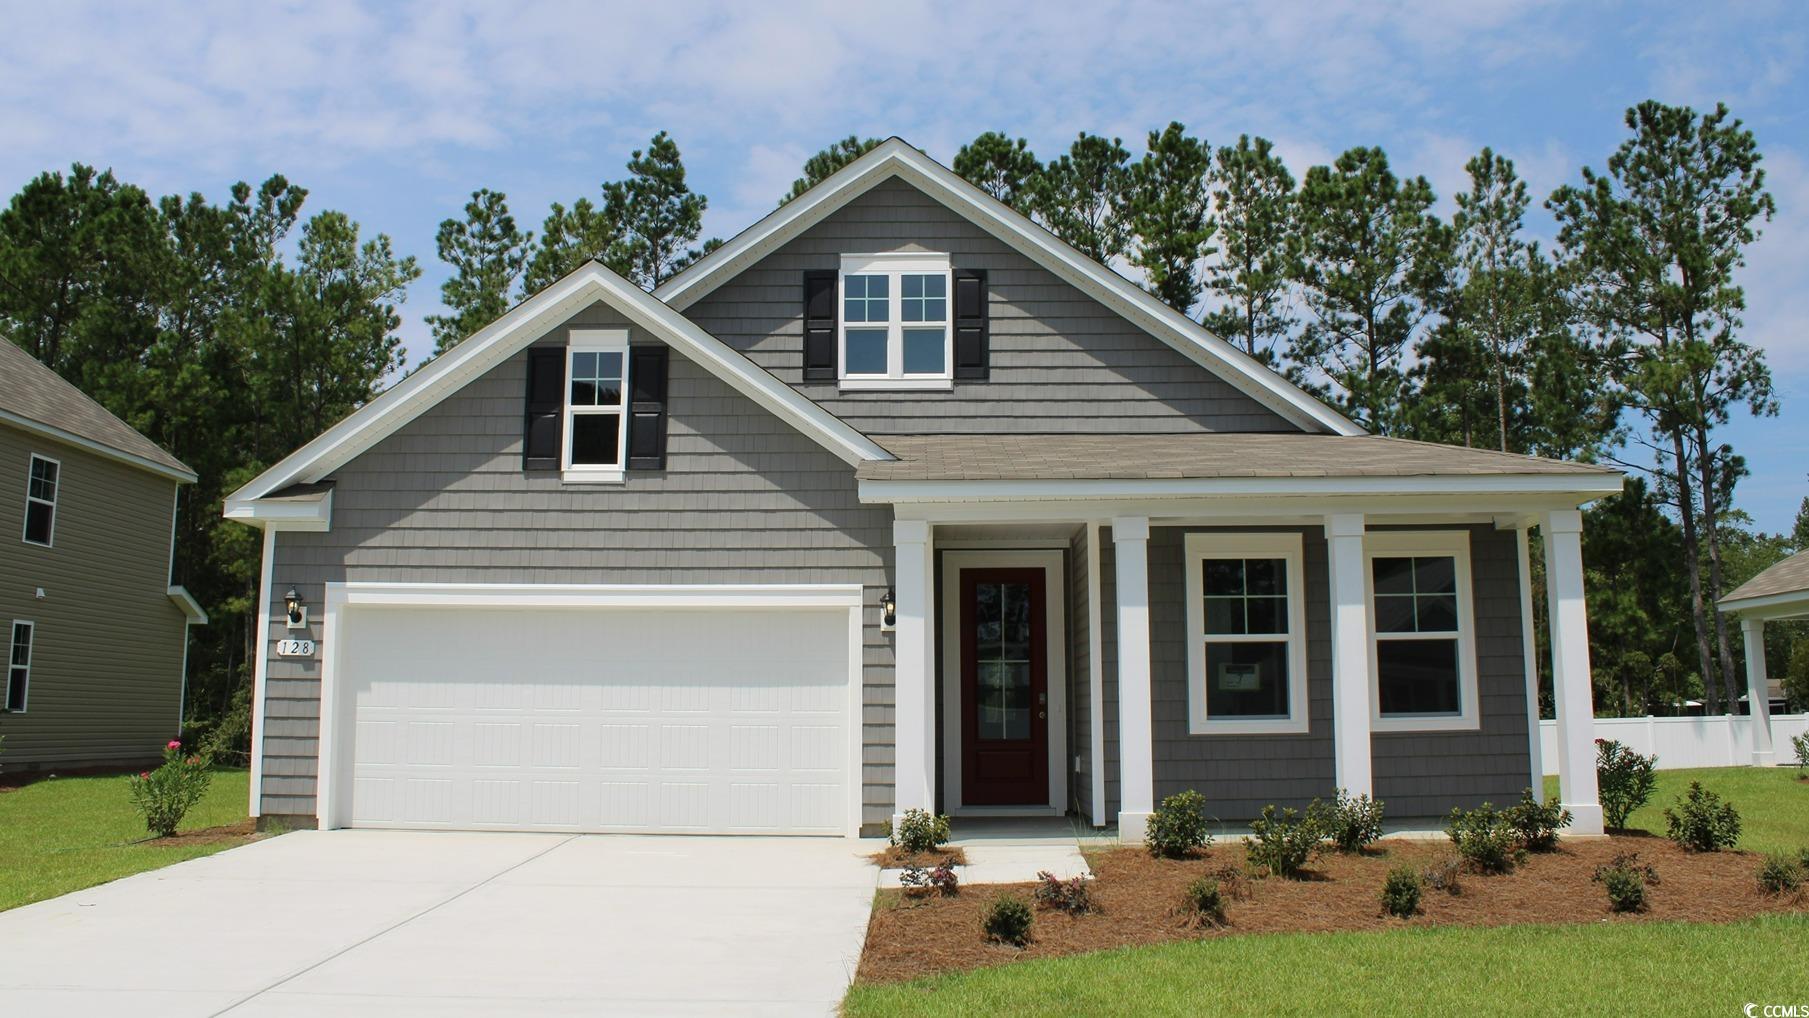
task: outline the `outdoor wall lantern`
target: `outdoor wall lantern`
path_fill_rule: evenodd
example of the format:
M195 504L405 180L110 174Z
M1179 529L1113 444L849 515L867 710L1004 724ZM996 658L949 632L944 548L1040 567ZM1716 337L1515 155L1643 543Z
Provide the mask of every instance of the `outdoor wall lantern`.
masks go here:
M895 591L889 587L880 600L880 607L882 614L881 627L882 631L893 631L896 626L896 604Z
M291 587L285 592L286 624L288 629L298 629L305 628L307 623L307 609L295 588Z

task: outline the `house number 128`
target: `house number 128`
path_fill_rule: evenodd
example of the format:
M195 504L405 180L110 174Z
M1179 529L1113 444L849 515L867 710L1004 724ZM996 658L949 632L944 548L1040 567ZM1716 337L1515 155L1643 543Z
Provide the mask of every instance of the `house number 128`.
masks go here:
M303 639L284 639L277 642L276 649L279 656L313 656L315 649L315 644L313 640Z

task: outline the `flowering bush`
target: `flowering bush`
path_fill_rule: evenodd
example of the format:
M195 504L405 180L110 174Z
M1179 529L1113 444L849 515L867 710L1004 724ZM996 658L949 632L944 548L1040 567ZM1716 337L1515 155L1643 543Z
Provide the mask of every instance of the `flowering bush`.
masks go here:
M145 771L130 779L129 792L133 804L144 817L148 832L159 837L174 836L178 825L187 812L203 798L211 781L208 760L198 755L183 756L180 740L171 740L163 750L163 763L153 771Z
M1630 815L1649 800L1656 787L1656 755L1640 755L1617 741L1597 738L1595 742L1597 753L1598 798L1604 812L1607 828L1624 829Z

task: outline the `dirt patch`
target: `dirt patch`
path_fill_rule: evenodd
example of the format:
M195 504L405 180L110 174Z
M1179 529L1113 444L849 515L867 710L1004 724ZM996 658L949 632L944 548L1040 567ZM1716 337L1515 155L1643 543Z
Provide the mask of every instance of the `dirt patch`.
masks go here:
M895 845L868 857L880 868L901 868L912 865L927 868L933 868L945 862L955 865L966 865L967 861L964 851L960 847L946 846L927 852L907 852Z
M182 831L170 837L149 839L140 844L160 847L204 845L228 841L241 841L247 843L260 839L265 836L256 830L256 820L248 819L236 823L189 831Z
M980 912L995 895L1006 891L1029 901L1033 885L964 888L956 898L908 898L888 890L876 902L857 976L861 982L888 982L1033 958L1067 955L1129 945L1266 932L1372 930L1403 926L1490 926L1531 923L1686 921L1729 922L1761 913L1809 910L1807 896L1769 897L1758 889L1756 876L1762 857L1745 851L1690 855L1661 838L1612 838L1565 842L1557 853L1531 855L1513 873L1493 876L1462 873L1460 896L1425 887L1421 914L1408 921L1381 914L1378 893L1389 868L1404 864L1420 869L1452 856L1447 843L1390 842L1382 852L1362 855L1327 854L1313 861L1308 880L1270 878L1247 882L1249 895L1226 904L1228 926L1216 930L1191 927L1174 911L1188 882L1228 866L1242 867L1242 844L1222 844L1198 859L1154 860L1141 850L1127 848L1089 854L1097 913L1078 917L1038 908L1032 943L1023 950L982 942ZM1602 887L1591 880L1597 866L1631 850L1656 869L1661 882L1649 887L1650 909L1636 916L1610 913Z

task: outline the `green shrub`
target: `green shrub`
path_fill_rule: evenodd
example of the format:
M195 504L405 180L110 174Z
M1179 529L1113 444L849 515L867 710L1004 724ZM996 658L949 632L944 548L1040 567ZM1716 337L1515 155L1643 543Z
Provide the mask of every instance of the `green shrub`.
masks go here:
M935 892L945 897L952 897L958 894L959 879L953 866L946 861L933 868L912 865L904 867L900 874L900 882L907 895L922 896Z
M982 914L982 931L987 940L1021 947L1029 942L1034 919L1030 906L1020 899L1009 894L1001 894L992 900Z
M1791 742L1795 752L1796 764L1800 776L1809 770L1809 731L1793 737Z
M1631 814L1649 801L1656 787L1656 755L1642 756L1615 740L1596 739L1597 757L1598 798L1603 810L1606 827L1623 830Z
M1381 902L1384 913L1405 919L1419 912L1422 889L1421 876L1409 866L1397 866L1389 872L1381 891Z
M1446 856L1430 864L1422 870L1422 876L1426 886L1443 891L1452 897L1460 896L1463 892L1461 880L1462 860L1455 856Z
M1048 871L1039 871L1036 876L1037 884L1034 893L1034 899L1039 906L1066 912L1072 915L1082 915L1095 910L1096 906L1091 896L1087 879L1077 876L1064 880L1056 877Z
M1557 849L1559 832L1571 822L1573 815L1555 800L1542 804L1535 799L1531 788L1526 788L1519 804L1502 811L1503 817L1519 838L1523 847L1529 851L1546 852Z
M1608 863L1597 868L1592 879L1604 885L1612 911L1623 913L1644 911L1648 904L1647 885L1660 883L1657 872L1650 866L1640 864L1638 852L1617 855Z
M1759 871L1758 882L1761 890L1766 894L1777 895L1795 892L1801 888L1807 874L1805 864L1802 860L1784 853L1771 853L1766 858ZM1803 855L1809 856L1808 850Z
M1217 928L1226 925L1225 906L1227 895L1219 881L1209 877L1200 877L1191 882L1185 890L1180 908L1181 913L1192 925Z
M1315 801L1308 814L1318 810L1317 824L1338 850L1345 852L1358 852L1382 836L1383 803L1371 800L1367 794L1350 799L1345 790L1339 789L1333 803L1325 805Z
M1145 845L1151 855L1160 858L1183 858L1194 850L1208 847L1212 842L1204 809L1206 800L1193 789L1167 796L1148 820L1145 835Z
M1253 837L1244 838L1247 861L1255 868L1270 875L1298 879L1307 861L1319 850L1323 835L1316 818L1310 813L1304 817L1292 808L1282 810L1278 816L1275 805L1267 805L1259 818L1251 822Z
M154 770L143 772L130 779L128 793L131 801L144 819L148 832L157 837L172 837L184 816L204 797L211 782L209 763L202 755L182 755L180 740L171 740L163 750L163 763Z
M1520 855L1520 837L1503 814L1486 802L1474 810L1454 809L1448 818L1446 832L1459 855L1475 870L1482 873L1504 873L1512 870Z
M933 814L923 809L912 809L904 812L895 830L889 834L890 842L904 851L914 853L931 851L950 840L950 819L946 816Z
M1687 850L1709 852L1732 846L1738 839L1741 828L1739 814L1731 803L1724 803L1716 793L1703 788L1700 782L1692 782L1685 796L1679 798L1674 806L1664 809L1670 839Z

